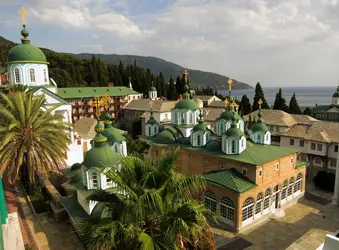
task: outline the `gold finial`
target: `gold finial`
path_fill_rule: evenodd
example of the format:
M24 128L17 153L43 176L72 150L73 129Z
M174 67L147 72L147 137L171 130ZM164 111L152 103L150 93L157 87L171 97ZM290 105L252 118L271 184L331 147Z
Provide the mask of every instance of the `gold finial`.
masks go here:
M259 109L261 109L261 106L263 102L261 98L260 98L258 102L259 106Z
M186 69L183 74L184 74L184 78L186 82L188 79L188 72Z
M28 12L23 6L19 9L18 13L20 14L22 23L24 25L26 25L26 16L28 13Z
M110 96L106 93L101 99L101 104L103 105L107 112L110 102Z
M226 109L228 106L229 101L228 100L226 97L224 101L225 107Z
M95 113L98 119L99 119L101 112L100 113L100 108L102 103L99 96L97 96L94 98L94 102L92 99L89 103L89 105L96 108L96 113Z
M235 110L235 108L236 104L234 99L231 105L232 112L236 111Z
M229 77L228 84L229 91L233 90L232 89L233 80L230 78Z

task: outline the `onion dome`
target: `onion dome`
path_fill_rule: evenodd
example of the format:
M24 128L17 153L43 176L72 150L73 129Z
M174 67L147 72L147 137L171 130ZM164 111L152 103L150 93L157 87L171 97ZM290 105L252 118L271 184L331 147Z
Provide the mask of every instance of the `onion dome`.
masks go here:
M225 110L220 116L218 119L218 120L220 119L228 121L231 121L233 118L234 117L237 121L241 119L241 117L237 112L233 112L232 109L234 110L235 103L232 98L231 96L230 99L232 101L227 101L229 100L225 99ZM228 103L233 103L230 105L228 105Z
M238 128L237 125L236 114L238 113L234 112L233 111L232 119L231 117L232 121L231 127L227 130L226 130L224 134L228 137L239 137L239 138L243 136L244 136L244 135L243 131Z
M261 117L262 117L261 110L262 109L259 109L258 114L258 118L257 122L253 124L250 128L250 130L253 132L251 133L260 132L265 133L269 130L263 121Z
M107 138L100 133L105 129L99 120L96 126L95 130L97 133L94 139L93 138L94 143L94 147L93 147L86 153L85 158L83 164L84 165L88 168L92 168L93 167L97 168L101 168L114 165L117 162L118 158L117 154L109 147L107 145Z
M205 132L208 128L204 122L203 115L201 111L199 115L200 118L198 124L195 125L192 130L195 131L199 131L197 130Z
M176 103L175 107L173 108L176 109L191 110L195 111L195 110L199 109L199 108L198 104L194 101L190 99L190 95L189 93L190 89L186 78L185 81L186 83L184 87L185 92L183 95L183 99Z
M150 91L157 91L156 88L152 86L150 89Z
M146 124L154 125L156 124L160 125L159 124L154 118L153 115L153 111L151 109L150 113L150 117Z
M23 25L23 29L20 34L24 37L21 39L22 43L16 46L11 49L8 55L8 63L40 63L47 64L46 56L44 54L40 49L30 44L30 39L28 38L29 34L28 30L26 29L26 25Z
M339 96L339 87L338 85L337 90L333 95L333 98L338 98Z
M107 138L107 143L111 145L115 142L121 143L121 142L126 140L124 136L121 134L119 130L112 126L112 121L110 120L110 116L108 112L106 112L104 118L105 116L104 126L101 132L101 134Z

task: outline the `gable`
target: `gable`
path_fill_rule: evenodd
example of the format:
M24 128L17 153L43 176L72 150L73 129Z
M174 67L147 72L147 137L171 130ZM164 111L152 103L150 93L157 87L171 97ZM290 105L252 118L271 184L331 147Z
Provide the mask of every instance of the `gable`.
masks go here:
M338 113L339 111L339 109L335 107L333 107L331 108L325 112L329 113Z
M46 100L48 104L58 104L60 103L65 104L69 104L68 102L59 96L55 94L49 90L43 87L39 88L40 89L35 90L34 95L44 94L46 96Z

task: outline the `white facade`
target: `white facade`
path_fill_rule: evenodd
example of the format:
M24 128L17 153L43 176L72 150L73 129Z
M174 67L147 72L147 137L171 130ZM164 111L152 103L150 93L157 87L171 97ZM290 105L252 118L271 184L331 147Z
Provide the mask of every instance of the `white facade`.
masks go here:
M253 134L251 130L249 130L250 139L254 142L260 144L270 145L271 143L271 135L270 131L265 132L267 133L263 133L259 131L258 131L254 133Z
M149 99L153 100L157 100L157 91L155 90L156 91L151 90L150 92L149 90Z
M229 121L223 119L219 119L216 124L216 131L217 135L222 136L223 133L228 130L231 126L232 122L231 120ZM237 128L241 130L242 132L246 131L244 129L244 121L242 120L238 120L237 123Z
M226 154L239 154L243 152L246 148L246 138L245 136L237 137L234 136L228 137L225 135L223 135L222 138L222 151Z
M117 142L114 142L112 146L111 145L112 150L118 154L119 155L123 156L127 156L127 145L126 141L122 141L121 143Z
M49 77L47 64L31 63L9 63L8 70L8 79L10 83L15 84L21 84L26 86L30 86L34 87L35 86L48 85L49 83Z
M201 130L196 130L198 131L194 131L190 136L191 145L194 147L201 147L206 145L210 140L211 134L210 130L206 130L205 132Z
M199 113L200 113L199 110L194 111L190 110L186 110L174 109L171 111L172 123L172 124L177 125L194 125L198 123Z
M155 135L159 134L160 130L159 124L146 124L146 128L145 133L146 131L146 136L151 137L155 136Z

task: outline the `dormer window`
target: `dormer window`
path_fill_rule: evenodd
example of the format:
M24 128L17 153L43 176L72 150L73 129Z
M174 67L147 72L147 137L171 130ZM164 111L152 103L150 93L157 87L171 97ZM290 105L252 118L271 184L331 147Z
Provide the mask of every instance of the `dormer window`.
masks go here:
M193 121L193 114L191 112L190 117L190 122L192 125Z
M231 145L231 153L235 153L236 145L235 140L232 140Z
M151 126L149 126L149 136L151 136Z
M197 137L197 145L200 146L201 144L201 135L198 134Z
M92 175L92 188L98 188L98 177L96 172L93 172Z
M30 69L30 81L32 82L36 82L35 76L35 72L34 69Z
M261 135L259 134L258 133L257 138L258 142L261 142Z
M157 134L157 128L158 127L154 126L154 134Z

